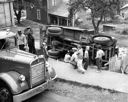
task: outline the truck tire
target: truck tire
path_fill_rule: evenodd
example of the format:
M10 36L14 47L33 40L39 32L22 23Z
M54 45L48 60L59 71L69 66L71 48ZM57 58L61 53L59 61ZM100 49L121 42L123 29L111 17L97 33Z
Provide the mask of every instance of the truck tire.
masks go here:
M62 30L60 27L48 27L48 33L52 33L50 34L54 33L57 34L58 33L59 35Z
M48 50L48 55L53 56L59 56L60 51L54 50L50 49L52 50Z
M54 40L52 41L52 45L56 45L54 46L59 45L62 43L60 41Z
M0 83L0 102L13 102L13 97L11 92L8 87L4 84Z
M94 43L99 44L105 46L109 46L113 45L113 41L112 37L104 35L96 35L95 37L94 35L92 39Z

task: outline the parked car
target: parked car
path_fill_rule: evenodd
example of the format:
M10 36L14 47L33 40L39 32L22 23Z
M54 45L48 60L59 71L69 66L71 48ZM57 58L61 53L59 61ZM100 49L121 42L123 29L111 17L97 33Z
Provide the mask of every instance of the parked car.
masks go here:
M17 45L17 41L16 34L12 32L8 31L0 31L0 102L20 102L25 100L35 95L40 93L51 86L56 77L56 75L55 71L48 63L43 55L37 55L26 52L18 49Z

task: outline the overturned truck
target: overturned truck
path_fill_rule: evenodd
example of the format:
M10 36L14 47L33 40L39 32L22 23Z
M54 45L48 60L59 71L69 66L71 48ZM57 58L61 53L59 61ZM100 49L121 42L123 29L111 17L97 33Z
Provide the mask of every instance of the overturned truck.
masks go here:
M92 30L82 29L74 27L55 26L48 26L47 29L46 33L48 40L47 39L48 49L48 53L50 57L55 58L59 58L64 57L65 53L68 51L70 51L73 47L77 47L78 44L82 45L82 46L85 51L85 48L87 45L90 46L89 54L90 58L90 63L96 64L95 63L95 59L97 47L99 45L101 45L102 48L105 53L105 56L103 58L103 63L104 63L108 62L109 58L110 58L116 54L118 50L116 47L117 40L113 37L104 35L103 34L99 35L94 35L94 31Z

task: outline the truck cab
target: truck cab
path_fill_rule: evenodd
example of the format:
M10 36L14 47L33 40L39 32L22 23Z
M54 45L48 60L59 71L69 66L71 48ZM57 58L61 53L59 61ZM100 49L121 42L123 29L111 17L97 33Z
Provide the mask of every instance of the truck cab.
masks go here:
M44 56L45 55L38 55L32 54L28 52L23 51L18 49L17 44L16 34L12 32L4 30L5 31L0 31L0 102L20 102L25 100L33 96L42 92L46 89L50 87L55 79L56 78L56 74L53 68L49 65Z

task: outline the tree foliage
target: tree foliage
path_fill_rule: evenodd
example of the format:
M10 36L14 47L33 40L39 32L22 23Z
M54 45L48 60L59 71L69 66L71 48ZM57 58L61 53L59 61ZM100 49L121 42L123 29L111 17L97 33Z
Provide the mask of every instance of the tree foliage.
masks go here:
M72 20L73 15L81 9L85 10L86 11L88 9L92 10L91 11L91 13L92 23L96 34L97 33L99 32L99 26L102 21L104 16L109 15L115 15L116 12L116 15L119 11L120 0L70 0L69 3L69 11L70 15L69 16Z

